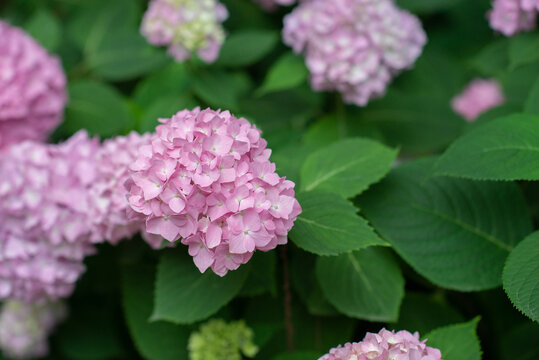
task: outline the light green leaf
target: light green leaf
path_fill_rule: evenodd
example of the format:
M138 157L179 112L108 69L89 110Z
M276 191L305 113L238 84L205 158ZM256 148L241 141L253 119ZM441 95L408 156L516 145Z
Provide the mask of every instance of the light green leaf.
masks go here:
M62 30L58 20L48 11L43 9L36 12L28 21L25 26L27 32L45 48L50 51L56 50L61 40Z
M397 253L419 273L437 285L445 288L463 291L475 291L493 288L500 285L503 266L506 258L514 246L527 234L531 231L531 222L526 203L518 187L514 183L494 182L482 182L442 177L432 177L431 172L436 159L430 158L407 163L395 169L389 176L359 199L363 212L383 238L392 244Z
M485 46L471 61L472 66L484 75L491 76L502 73L507 70L509 63L509 39L502 38Z
M275 46L280 38L277 32L265 30L245 30L228 35L226 40L220 52L220 55L216 63L217 65L221 65L233 67L241 67L250 65L259 61L267 55Z
M301 170L301 190L306 191L311 191L315 189L336 193L347 198L360 194L372 184L380 180L389 170L398 152L377 142L366 139L348 139L337 142L319 150L308 157Z
M302 58L290 52L280 57L270 69L265 80L260 89L257 92L259 96L268 93L290 89L296 87L305 82L309 73Z
M122 280L123 298L123 308L127 324L134 343L137 349L144 358L150 360L186 360L188 356L187 351L187 344L190 331L188 328L164 322L150 322L149 319L152 311L155 275L155 268L152 266L136 264L138 265L124 266Z
M122 96L116 89L106 84L88 80L79 81L71 83L69 87L69 102L66 113L66 119L62 126L68 133L73 133L83 128L88 130L89 134L96 134L104 137L122 134L130 130L134 127L134 120L131 116Z
M320 191L312 191L307 193L300 193L296 196L303 210L297 219L289 235L296 245L305 250L320 255L336 255L354 250L358 250L369 246L385 244L374 232L364 219L357 215L357 210L351 203L337 195Z
M527 33L523 33L516 36L511 39L509 50L509 54L510 68L514 69L519 66L537 61L539 58L539 35L534 32L529 32Z
M503 285L505 290L514 306L523 313L534 321L539 322L539 232L534 232L517 245L508 257L503 274Z
M319 257L316 266L317 277L324 294L331 304L335 306L339 311L348 316L371 321L388 322L397 321L400 304L404 296L404 279L400 269L392 255L385 249L377 247L371 247L366 249L331 257Z
M249 267L245 264L237 270L231 271L224 277L217 276L210 269L202 275L195 266L191 257L184 253L185 248L181 247L177 249L168 249L161 257L158 268L155 292L155 304L151 320L163 320L181 324L188 324L205 319L216 312L238 294L248 274Z
M437 348L441 351L443 360L481 360L481 347L476 332L478 322L480 318L476 318L468 322L439 328L427 334L424 338L428 339L425 345L432 347Z
M513 115L490 122L471 131L460 138L442 155L438 162L436 170L438 174L476 179L495 180L539 180L539 116L529 115Z
M111 31L92 51L87 54L87 63L89 68L104 78L111 81L128 80L145 74L164 65L171 60L164 52L149 45L143 37L134 29L121 32L116 31Z

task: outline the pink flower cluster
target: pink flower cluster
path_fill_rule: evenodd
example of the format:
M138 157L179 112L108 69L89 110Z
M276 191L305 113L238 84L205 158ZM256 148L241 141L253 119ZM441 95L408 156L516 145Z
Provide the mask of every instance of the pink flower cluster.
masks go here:
M362 341L357 343L347 343L343 346L339 346L330 350L328 354L322 356L319 360L418 360L441 360L441 354L439 350L425 345L426 340L420 341L418 332L412 334L407 331L389 331L382 329L378 334L372 333L368 333Z
M142 33L150 43L159 46L168 46L169 53L179 62L189 59L195 51L201 59L208 63L214 62L217 58L222 44L225 38L225 33L221 24L229 17L226 7L217 0L151 0L149 7L144 16L141 28Z
M534 29L536 26L537 13L539 10L539 0L493 0L493 8L488 14L490 25L493 29L498 31L507 36L512 36L522 31L528 31Z
M37 43L29 36L19 29L0 21L0 149L25 140L44 141L51 131L61 122L66 101L66 79L59 61L56 57L51 56Z
M138 160L132 165L132 180L129 199L134 217L145 220L147 232L160 235L172 242L182 238L181 242L189 246L189 252L201 273L211 267L214 272L221 276L247 262L255 250L267 251L287 242L287 235L301 209L294 195L294 183L278 176L275 172L275 165L268 160L272 151L266 148L267 142L260 136L261 132L244 119L235 117L227 111L201 110L197 108L192 111L182 110L170 119L161 119L150 146L141 147Z
M40 304L28 304L23 302L13 301L8 301L3 304L0 316L0 346L5 356L10 358L21 359L47 356L48 350L48 337L59 323L67 316L67 310L63 302L47 302Z
M310 70L312 87L317 91L336 90L342 93L346 102L364 106L372 99L383 95L392 78L402 71L411 67L419 56L426 41L426 36L418 19L409 13L398 8L392 0L311 0L300 4L293 12L284 18L283 41L296 52L305 54L307 66Z
M28 141L7 148L0 159L0 298L18 299L30 302L66 297L70 295L77 280L84 271L83 259L94 252L94 244L109 240L114 243L137 232L143 224L130 223L127 219L127 189L122 185L128 177L128 165L136 160L138 146L149 143L149 135L143 136L134 133L126 137L120 137L106 141L101 148L98 139L90 139L85 131L80 131L61 145L46 145Z
M483 113L489 110L505 103L505 97L503 93L501 85L495 80L491 79L475 79L470 83L462 93L454 97L451 104L454 111L470 122L474 120Z

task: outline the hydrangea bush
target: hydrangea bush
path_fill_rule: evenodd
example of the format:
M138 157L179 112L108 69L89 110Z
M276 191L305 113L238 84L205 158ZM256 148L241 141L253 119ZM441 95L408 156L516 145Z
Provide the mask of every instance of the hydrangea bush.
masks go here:
M4 0L0 8L0 358L10 359L291 360L527 360L539 358L536 340L539 335L539 232L539 159L539 33L537 29L538 0L92 0Z

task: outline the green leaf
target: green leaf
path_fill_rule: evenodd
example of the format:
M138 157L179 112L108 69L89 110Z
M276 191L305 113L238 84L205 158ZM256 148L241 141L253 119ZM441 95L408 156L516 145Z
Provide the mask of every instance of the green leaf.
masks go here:
M268 30L244 30L242 31L233 33L228 36L220 52L220 56L215 64L233 67L242 67L250 65L259 61L272 51L279 39L278 33Z
M125 266L123 270L122 288L123 290L123 302L124 312L128 328L137 349L145 359L154 360L186 360L188 356L187 351L187 343L190 332L187 328L169 323L165 322L149 322L150 317L153 305L153 290L155 278L155 268L151 265L141 264Z
M404 296L404 279L400 269L392 255L386 249L375 247L365 249L331 257L319 257L316 266L316 274L324 295L338 310L347 316L372 321L386 322L397 321L400 304Z
M455 6L457 4L463 0L397 0L397 3L402 7L412 12L420 14L426 14L430 13L443 11Z
M159 124L158 119L161 118L169 118L178 112L185 109L192 109L197 105L195 100L189 96L173 95L171 96L165 96L158 99L146 109L139 123L138 129L141 133L146 132L154 132L157 125Z
M395 324L392 324L392 328L396 330L401 330L405 329L411 332L417 331L421 334L426 334L427 332L439 327L464 321L464 318L452 307L446 301L443 296L426 294L422 293L407 291L403 301L401 305L399 319Z
M314 352L309 352L299 351L301 352L288 353L284 353L280 354L272 359L273 360L311 360L319 358L322 354Z
M337 142L319 150L308 157L301 170L301 190L306 191L311 191L315 189L333 192L347 198L355 196L366 190L368 186L380 180L390 169L392 164L398 152L374 141L365 139L348 139Z
M26 31L45 48L50 51L56 50L61 40L62 30L58 20L48 11L43 9L34 13L34 14L28 21L25 26Z
M443 327L435 330L426 335L424 338L428 339L426 345L432 347L437 348L441 351L443 360L481 360L481 347L476 333L477 325L479 321L479 318L475 318L469 322Z
M122 95L114 88L106 84L88 80L83 80L71 83L69 87L69 102L66 113L66 119L61 128L72 134L80 129L87 129L89 133L99 135L104 137L122 134L134 128L134 120L131 116Z
M480 182L451 178L430 176L436 158L430 158L406 163L391 172L389 176L359 199L363 212L383 238L392 244L397 253L419 273L437 285L445 288L463 291L477 291L496 287L501 284L501 274L505 260L512 248L527 234L531 231L531 222L526 204L520 191L514 183L496 182Z
M176 63L174 62L160 70L146 77L138 83L134 93L134 101L145 110L150 108L156 102L165 97L178 96L176 97L187 96L191 84L191 80L185 66L185 63Z
M444 153L438 162L436 170L437 174L485 180L539 180L539 116L527 115L513 115L490 122L471 131L460 138Z
M539 78L537 78L529 94L525 103L524 110L525 113L533 114L535 115L539 115Z
M509 39L503 38L491 43L486 46L472 59L471 64L473 67L483 74L488 76L492 76L506 71L509 65Z
M248 91L251 86L250 79L245 73L231 73L220 71L206 71L198 73L194 79L193 85L193 89L196 95L213 107L228 109L234 111L238 109L238 103L241 97Z
M164 52L150 46L136 29L120 32L116 31L111 31L95 48L92 52L88 53L87 64L90 69L106 79L111 81L128 80L145 74L153 70L163 66L170 61L168 56Z
M523 313L534 321L539 322L539 257L539 232L534 232L517 245L508 257L503 274L503 285L505 290L514 306Z
M508 330L505 328L501 336L500 347L500 358L503 360L532 360L539 359L539 348L537 345L537 339L539 339L539 324L531 322L526 322Z
M209 270L202 275L194 264L192 258L185 253L183 248L178 249L169 249L162 255L158 268L155 292L155 304L151 320L164 320L180 324L188 324L205 319L215 313L237 295L247 277L249 268L245 265L234 271L230 271L226 276L221 278Z
M523 33L519 35L512 38L511 39L509 50L509 54L510 68L514 69L519 66L537 61L539 58L539 35L534 32L529 32L527 33Z
M386 244L374 232L364 219L357 215L357 209L348 201L337 195L320 191L312 191L308 193L300 193L296 196L303 210L297 219L289 235L296 245L305 250L320 255L336 255L354 250L358 250L369 246Z
M306 81L309 73L302 58L290 52L288 52L280 57L269 70L265 80L261 87L257 90L258 95L261 95L273 92L290 89L298 86Z
M254 296L269 293L275 296L277 292L276 270L277 260L277 251L272 251L266 252L256 251L255 253L249 262L251 269L247 278L244 283L239 296Z

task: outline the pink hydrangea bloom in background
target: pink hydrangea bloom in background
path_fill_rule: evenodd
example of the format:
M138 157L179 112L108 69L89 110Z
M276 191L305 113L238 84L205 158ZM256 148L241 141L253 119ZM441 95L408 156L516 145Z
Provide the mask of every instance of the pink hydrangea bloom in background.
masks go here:
M56 57L50 55L34 40L20 29L11 26L4 22L0 21L0 150L12 144L27 140L44 141L51 131L61 122L66 101L66 79L59 61Z
M520 32L534 29L536 25L537 13L539 9L539 0L493 0L493 8L488 14L490 25L493 29L498 31L507 36L512 36Z
M127 211L129 205L127 200L128 190L124 185L129 178L129 166L137 159L138 149L142 146L150 144L151 134L140 135L134 131L127 136L119 136L105 141L97 152L96 161L97 174L90 190L90 197L99 210L94 218L93 234L92 238L98 241L105 239L116 245L120 240L132 237L144 227L144 222L127 220ZM143 236L152 247L156 248L160 245L162 238L154 235L148 234L143 231Z
M470 83L462 93L453 98L451 105L454 111L463 117L468 121L473 121L483 113L506 102L501 85L496 80L490 79L475 79Z
M287 235L301 209L294 195L294 183L278 176L275 172L275 165L268 160L271 153L259 130L245 119L235 117L227 111L201 110L197 108L192 111L182 110L170 119L161 119L150 145L140 149L138 160L132 166L132 180L129 199L134 218L144 219L148 233L157 234L172 242L181 238L182 243L189 246L189 253L202 273L209 268L221 276L247 262L255 250L267 251L287 242Z
M392 0L314 0L301 3L291 14L284 18L283 41L297 53L303 53L306 58L306 64L310 71L312 88L317 91L334 90L341 92L346 102L364 106L372 99L382 96L393 77L402 71L411 67L419 56L426 41L426 36L418 19L409 13L398 8Z
M0 347L3 353L7 357L19 359L42 357L48 355L48 337L54 330L59 323L64 320L67 314L67 310L64 302L47 302L40 304L29 304L22 302L10 300L4 303L0 315Z
M288 6L296 3L296 0L253 0L257 3L264 9L270 11L274 10L279 6Z
M99 217L100 209L94 206L89 190L96 177L95 155L99 146L98 139L89 139L86 133L81 131L61 145L46 145L28 141L9 147L0 158L0 299L18 299L30 302L69 296L73 289L76 281L84 271L83 258L94 251L92 233L93 219Z
M441 360L441 354L439 350L431 347L426 346L426 340L420 341L418 332L412 334L407 331L389 331L382 329L378 334L372 333L368 333L362 341L357 343L347 343L343 346L339 345L338 347L331 349L329 353L318 359L320 360L420 360Z
M217 0L152 0L142 22L141 31L150 43L159 46L168 46L169 53L179 62L189 59L195 51L201 59L208 63L212 63L217 59L222 44L225 38L225 33L221 23L229 17L226 7Z

